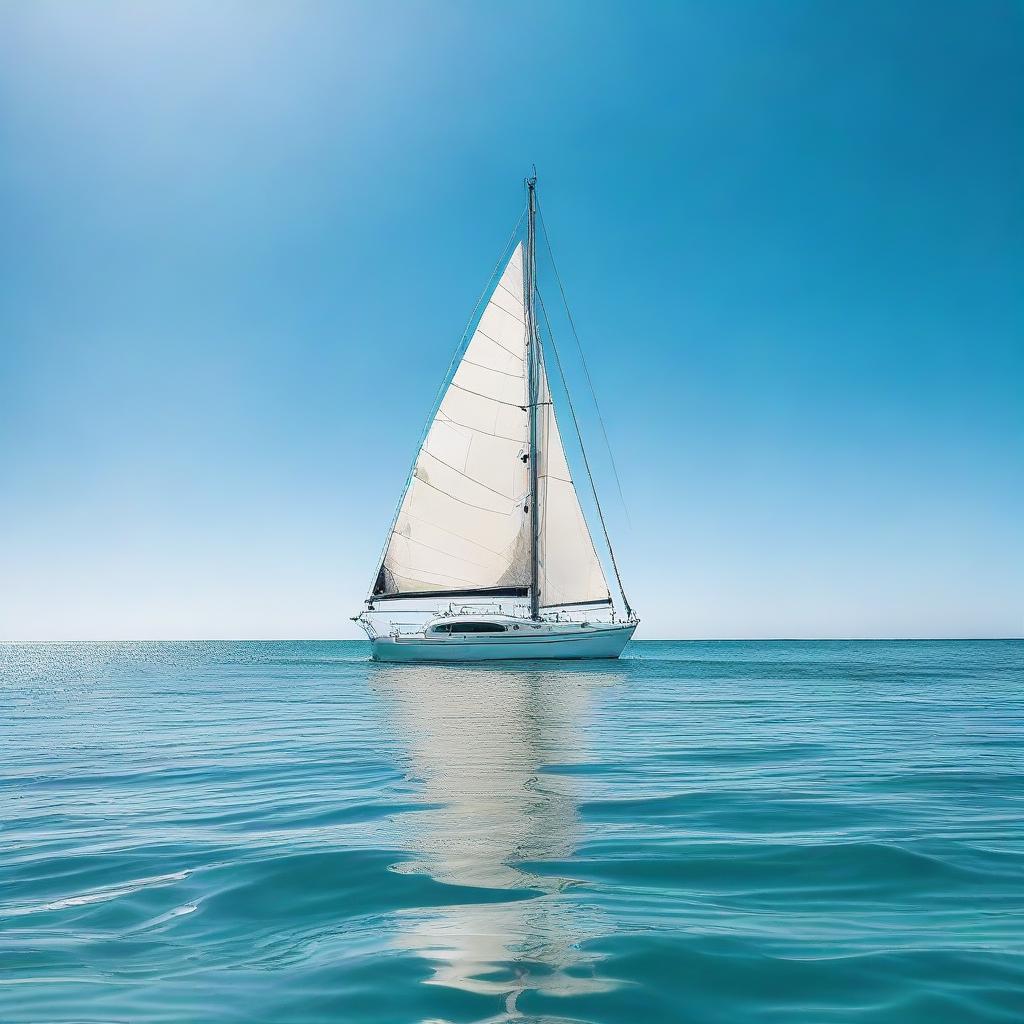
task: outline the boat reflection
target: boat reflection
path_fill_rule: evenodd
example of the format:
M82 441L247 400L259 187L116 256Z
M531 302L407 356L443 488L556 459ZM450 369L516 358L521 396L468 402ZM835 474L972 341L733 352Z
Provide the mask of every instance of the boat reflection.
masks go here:
M521 670L505 666L378 666L373 681L393 717L398 740L408 752L410 777L426 809L404 817L411 832L405 840L415 859L401 869L425 873L444 884L476 887L455 895L451 904L421 909L403 919L399 944L431 961L433 982L477 993L505 996L505 1016L520 1013L515 1003L526 990L561 996L607 990L611 985L586 966L595 958L580 949L580 944L603 933L601 911L575 892L560 871L573 855L581 831L574 773L565 767L585 761L586 718L593 688L617 682L629 671L620 663L580 663Z

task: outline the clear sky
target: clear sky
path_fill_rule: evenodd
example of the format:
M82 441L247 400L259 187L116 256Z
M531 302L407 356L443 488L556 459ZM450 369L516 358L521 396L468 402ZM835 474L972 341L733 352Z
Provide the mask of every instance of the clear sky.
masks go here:
M630 517L622 514L592 411L579 397L629 591L648 637L944 636L1021 635L1024 615L1024 7L1010 2L395 3L17 2L0 6L0 638L348 637L365 593L435 388L523 201L522 177L536 161L544 210L616 455ZM572 356L571 335L555 324L563 353Z

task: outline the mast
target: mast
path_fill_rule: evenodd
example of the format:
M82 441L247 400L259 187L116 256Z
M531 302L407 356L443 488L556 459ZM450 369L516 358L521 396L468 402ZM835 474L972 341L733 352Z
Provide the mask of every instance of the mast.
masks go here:
M537 449L539 380L539 337L536 320L535 300L536 244L535 228L536 206L536 169L526 181L528 192L528 216L526 258L524 264L524 282L527 329L529 428L529 493L531 538L530 543L530 613L533 620L539 620L540 595L539 590L539 534L540 522L538 502L539 486L539 454Z

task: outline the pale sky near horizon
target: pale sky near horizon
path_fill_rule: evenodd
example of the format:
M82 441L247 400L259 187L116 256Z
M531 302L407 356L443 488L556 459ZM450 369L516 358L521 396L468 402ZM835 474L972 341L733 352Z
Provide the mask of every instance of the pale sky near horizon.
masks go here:
M1024 613L1024 8L1013 2L815 2L619 4L22 2L0 11L0 639L361 637L349 619L363 600L431 400L475 300L523 204L522 177L536 162L544 211L615 452L630 517L623 516L587 393L576 388L631 600L644 618L639 637L1022 636ZM573 354L571 335L556 324L563 353Z

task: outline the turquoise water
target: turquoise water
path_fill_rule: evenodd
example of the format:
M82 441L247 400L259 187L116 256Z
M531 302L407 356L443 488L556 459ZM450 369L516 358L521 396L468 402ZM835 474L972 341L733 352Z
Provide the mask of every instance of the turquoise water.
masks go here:
M360 642L35 645L0 647L3 723L0 854L0 1021L495 1022L951 1022L1024 1021L1024 643L1011 642L633 643L622 661L481 669L375 665Z

